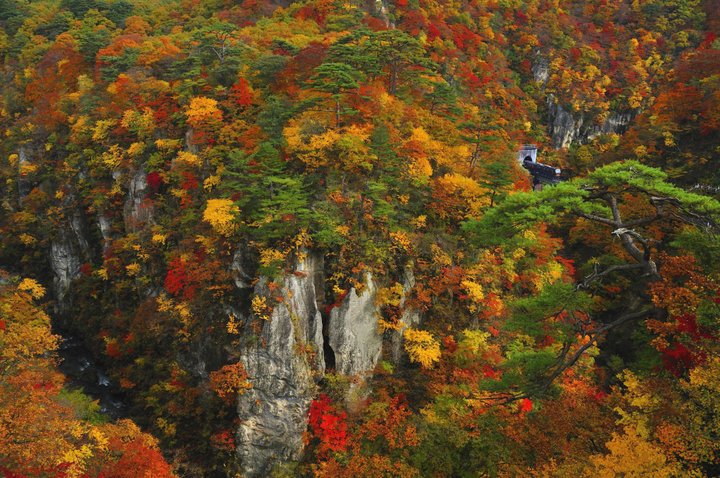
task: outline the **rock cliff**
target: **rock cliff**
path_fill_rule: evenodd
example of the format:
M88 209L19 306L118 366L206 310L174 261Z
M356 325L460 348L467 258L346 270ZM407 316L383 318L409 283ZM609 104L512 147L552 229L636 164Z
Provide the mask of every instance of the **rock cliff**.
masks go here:
M153 211L152 202L147 200L148 186L146 179L147 175L144 167L140 167L134 173L129 183L127 198L125 202L123 214L124 218L126 231L131 232L142 228L148 222L152 219Z
M322 273L322 258L311 254L297 264L295 273L284 278L280 292L284 300L274 306L266 321L252 316L249 321L264 322L258 335L248 342L242 351L241 359L253 388L239 397L238 410L241 424L237 432L238 452L243 464L245 478L266 477L275 464L299 459L303 449L302 436L306 428L309 406L315 394L315 376L320 377L324 371L322 321L317 305L317 295L315 287L315 276ZM279 291L271 292L266 279L261 279L255 287L255 296L275 298Z
M69 311L70 305L68 298L71 282L79 275L81 265L87 260L90 249L86 236L81 212L77 209L69 219L65 227L59 229L51 242L49 256L50 267L53 273L53 294L56 302L55 309L56 313L63 315Z
M358 294L356 290L352 288L340 305L331 311L329 322L329 344L334 352L337 372L349 376L363 376L374 369L380 357L382 346L382 337L378 329L378 316L379 312L376 305L376 298L377 288L373 280L372 275L367 273L365 288Z
M547 99L549 128L548 132L552 138L553 148L566 148L575 143L585 143L602 134L621 133L625 130L634 116L633 112L612 112L602 124L598 124L591 119L587 119L582 113L574 114L567 110L550 94Z

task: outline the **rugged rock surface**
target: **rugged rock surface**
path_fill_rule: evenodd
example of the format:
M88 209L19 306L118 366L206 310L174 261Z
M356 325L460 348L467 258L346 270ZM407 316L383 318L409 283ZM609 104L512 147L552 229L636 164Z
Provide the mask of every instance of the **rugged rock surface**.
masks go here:
M573 113L565 109L553 94L549 94L546 99L548 115L548 132L552 139L553 147L557 149L569 147L573 143L585 143L602 134L620 133L624 132L635 115L635 112L612 112L601 125L583 113ZM538 50L532 63L533 80L542 88L546 85L550 77L550 67L548 58Z
M573 143L585 143L602 134L621 133L625 130L634 116L633 112L612 112L604 123L598 124L592 120L588 120L582 115L574 115L563 107L553 96L549 95L547 99L549 127L549 133L552 138L553 148L566 148Z
M67 296L72 280L79 275L81 266L87 258L90 250L84 231L83 219L80 211L76 211L70 218L66 227L60 229L51 243L49 259L51 268L53 272L53 291L56 302L56 312L60 314L66 313L70 306Z
M109 248L113 239L112 228L112 220L105 215L101 213L97 216L98 226L101 234L102 240L102 246L103 252L106 252Z
M546 55L542 55L540 51L536 51L535 55L535 59L532 65L532 70L534 81L544 86L547 82L549 78L549 61Z
M252 287L253 276L250 272L250 263L249 250L247 246L243 244L237 248L233 256L233 260L230 267L232 272L235 285L238 289L247 289Z
M382 20L388 28L395 28L395 24L391 21L389 11L388 5L386 0L367 0L367 6L369 11L374 15Z
M398 365L402 362L403 354L403 333L409 327L413 327L420 324L422 317L419 310L407 306L407 298L415 284L415 278L412 268L408 266L404 271L403 294L399 304L402 309L401 321L403 326L392 334L392 355L393 363Z
M130 232L140 230L148 221L152 220L153 210L152 202L147 199L148 192L147 175L144 167L140 167L134 174L131 179L123 213L126 231Z
M376 297L377 289L371 274L367 273L366 278L366 286L358 296L356 289L352 288L340 305L331 311L329 322L329 344L334 353L337 372L350 376L363 376L374 369L381 355L382 343L382 337L378 329L378 309L376 305Z
M315 276L322 273L322 258L310 255L298 263L295 274L287 276L282 283L282 289L271 293L266 280L262 278L255 288L255 295L268 298L268 305L280 293L284 299L274 307L258 336L246 345L242 352L241 359L253 387L238 399L238 412L241 422L237 433L238 453L242 461L245 478L266 477L275 464L300 459L303 448L302 434L306 430L308 409L315 393L314 372L319 376L324 372L322 321L317 305L317 296L315 286Z
M21 172L31 164L30 155L30 148L26 145L20 145L18 148L18 164L17 162L18 170L17 182L18 192L18 202L21 207L23 199L29 194L32 189L32 183L23 177Z

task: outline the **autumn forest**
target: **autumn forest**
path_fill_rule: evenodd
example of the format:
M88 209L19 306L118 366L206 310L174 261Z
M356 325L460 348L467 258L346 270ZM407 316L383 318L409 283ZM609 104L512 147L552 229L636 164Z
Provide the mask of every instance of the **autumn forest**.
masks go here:
M0 476L4 478L226 478L720 477L720 0L0 0Z

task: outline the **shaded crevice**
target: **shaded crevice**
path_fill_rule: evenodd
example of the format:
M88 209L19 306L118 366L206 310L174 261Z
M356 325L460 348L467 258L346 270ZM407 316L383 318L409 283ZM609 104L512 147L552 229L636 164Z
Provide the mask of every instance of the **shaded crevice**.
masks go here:
M322 323L323 347L323 353L325 365L326 372L334 372L336 368L336 362L335 353L329 343L329 324L330 320L329 313L321 313Z

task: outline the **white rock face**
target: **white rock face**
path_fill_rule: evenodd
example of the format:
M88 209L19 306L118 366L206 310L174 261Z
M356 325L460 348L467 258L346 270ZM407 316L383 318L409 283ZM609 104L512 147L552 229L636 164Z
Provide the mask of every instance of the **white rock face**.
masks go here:
M50 263L54 274L53 287L58 304L63 304L72 280L78 276L82 264L79 255L73 242L72 234L63 230L55 240L51 242ZM60 306L61 310L64 307Z
M535 54L535 59L532 65L532 70L534 81L542 85L546 84L549 78L549 62L546 56L542 55L539 50Z
M53 282L53 290L57 303L57 311L61 313L66 312L69 306L66 296L69 290L72 280L79 276L81 266L90 249L83 233L82 224L82 218L79 211L76 211L69 221L68 227L60 229L57 236L52 240L50 250L50 265L54 275Z
M152 220L153 212L152 203L146 199L148 188L145 169L141 166L135 173L130 181L128 193L124 207L124 216L126 231L130 232L139 230L148 222Z
M382 19L382 20L388 28L395 28L395 24L390 20L389 9L386 0L373 0L373 10L375 14Z
M602 134L618 133L623 132L633 118L633 112L618 113L614 111L603 124L599 125L591 121L587 121L582 115L576 116L564 109L560 103L556 103L553 95L549 95L547 100L549 116L549 132L552 138L554 148L566 148L574 143L585 143Z
M103 252L107 251L112 241L112 225L111 221L108 217L103 214L98 214L98 226L100 230L102 238L102 242Z
M230 267L233 277L235 285L238 289L244 289L251 288L252 286L253 277L247 272L245 263L247 258L247 251L245 246L240 246L235 252L233 256L233 260Z
M372 371L380 358L382 346L382 337L378 329L378 320L379 312L375 303L377 289L369 272L366 276L366 286L359 296L354 288L350 290L340 306L333 309L330 314L328 333L329 344L334 352L337 372L350 376L363 376Z
M185 135L185 145L187 150L193 154L197 154L200 150L194 140L195 134L193 128L187 128Z
M243 464L243 474L246 478L267 477L275 464L300 459L304 447L302 436L306 429L309 406L315 394L315 372L319 377L324 371L322 321L317 305L314 276L321 273L321 259L310 256L298 264L295 274L287 276L283 282L283 302L276 305L255 341L247 345L242 353L241 359L253 388L238 398L238 413L242 423L237 432L238 452ZM261 279L255 288L255 295L270 296L266 280Z
M398 366L401 362L403 357L403 350L402 346L404 341L403 336L404 331L409 327L413 327L420 324L422 320L422 316L418 310L407 306L406 301L409 293L415 285L415 279L413 271L411 267L406 267L404 273L403 294L399 304L403 311L401 317L402 327L393 333L392 338L392 353L393 363Z
M18 164L17 162L18 170L17 178L18 192L18 198L19 204L22 208L22 200L28 195L32 189L32 184L26 179L22 177L21 172L23 169L31 164L29 147L25 145L20 145L17 152L18 156Z

